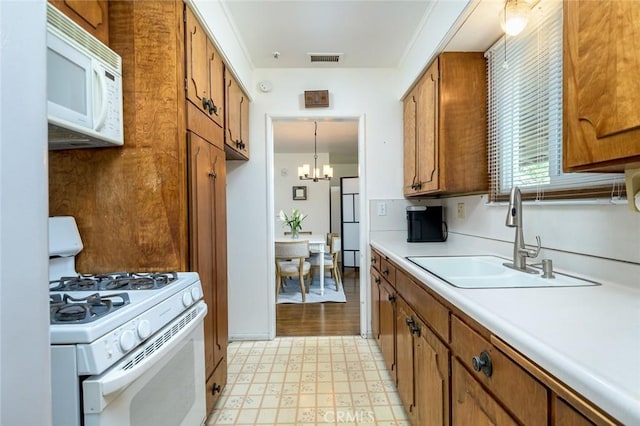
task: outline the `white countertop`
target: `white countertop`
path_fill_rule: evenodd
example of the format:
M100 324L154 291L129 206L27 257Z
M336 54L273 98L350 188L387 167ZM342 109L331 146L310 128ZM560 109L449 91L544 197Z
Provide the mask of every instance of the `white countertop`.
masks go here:
M450 285L405 259L406 256L423 255L471 255L486 254L505 255L493 251L490 243L483 249L476 244L469 244L469 238L451 233L448 241L443 243L406 243L406 232L386 232L370 233L370 244L405 270L547 371L624 424L640 424L640 278L637 287L605 282L600 286L580 287L483 289L462 289Z

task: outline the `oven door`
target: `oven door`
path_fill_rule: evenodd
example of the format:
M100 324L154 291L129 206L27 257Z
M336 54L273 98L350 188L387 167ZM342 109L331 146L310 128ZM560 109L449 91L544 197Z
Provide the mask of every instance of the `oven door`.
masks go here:
M153 336L120 362L101 375L90 377L83 381L84 426L151 426L202 425L206 418L203 319L207 312L206 303L200 301Z

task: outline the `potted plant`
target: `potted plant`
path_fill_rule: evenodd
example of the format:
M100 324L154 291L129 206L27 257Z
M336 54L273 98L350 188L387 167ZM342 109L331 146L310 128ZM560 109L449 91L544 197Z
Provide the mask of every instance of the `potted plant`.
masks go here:
M283 225L289 226L291 233L291 237L294 239L298 238L299 234L302 227L302 222L308 215L303 214L297 209L293 208L292 212L290 217L285 214L282 210L279 213L279 218Z

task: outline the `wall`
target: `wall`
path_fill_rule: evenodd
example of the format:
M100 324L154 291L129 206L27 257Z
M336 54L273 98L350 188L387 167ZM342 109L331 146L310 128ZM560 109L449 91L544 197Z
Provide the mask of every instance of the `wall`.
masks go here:
M353 177L358 176L358 164L351 164L335 163L331 162L334 172L334 176L331 180L331 186L340 186L340 179L343 177Z
M186 0L198 18L200 22L204 24L205 29L230 70L235 77L237 82L247 93L251 97L253 88L248 86L251 81L252 65L234 32L232 24L229 22L225 8L221 1L203 0Z
M402 97L413 84L432 60L437 53L443 49L442 40L449 36L450 29L469 4L478 2L480 0L449 0L443 1L431 2L431 13L425 17L423 29L418 33L405 53L399 67L398 82L399 91L397 97Z
M269 130L269 117L338 117L363 118L364 125L360 135L363 139L359 167L366 179L363 197L398 197L402 184L402 105L397 95L399 88L393 84L397 79L396 70L342 69L259 69L254 71L252 87L262 80L270 80L274 89L268 93L255 92L251 106L250 127L251 159L247 162L228 162L227 176L228 180L227 201L228 215L229 333L231 339L270 338L270 328L274 323L273 296L268 283L273 280L271 258L275 222L271 183L274 174L272 136L267 134ZM304 110L303 94L305 90L327 88L330 93L330 108ZM252 306L251 312L247 311L246 306ZM237 257L232 253L244 253ZM369 220L363 220L365 227ZM369 234L365 228L363 235Z
M290 231L289 226L284 226L278 219L278 211L283 210L290 218L293 207L307 215L302 224L302 230L318 234L323 234L329 232L330 221L329 198L329 181L301 181L297 175L297 167L301 164L309 164L313 169L313 154L304 154L283 153L274 155L274 195L275 235L283 235L284 231ZM293 200L292 193L292 186L307 186L307 200ZM318 164L319 168L328 163L328 153L318 153Z
M0 425L47 425L51 424L48 289L48 237L46 101L46 14L45 1L0 1L0 265Z

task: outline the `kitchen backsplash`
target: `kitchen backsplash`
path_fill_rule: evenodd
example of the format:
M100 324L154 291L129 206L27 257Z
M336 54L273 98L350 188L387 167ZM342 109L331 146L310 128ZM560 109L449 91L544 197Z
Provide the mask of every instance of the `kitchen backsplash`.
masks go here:
M540 256L533 262L538 262L543 258L551 258L558 269L589 276L602 280L624 284L639 285L640 267L640 214L632 213L626 204L583 204L579 203L545 204L525 203L523 209L523 227L526 244L535 244L535 235L540 235L543 249ZM406 207L410 205L442 205L450 233L455 233L470 236L471 243L507 257L513 252L514 229L505 227L507 203L488 205L486 195L467 196L413 201L404 199L370 200L370 231L406 231ZM458 218L459 209L465 218Z

